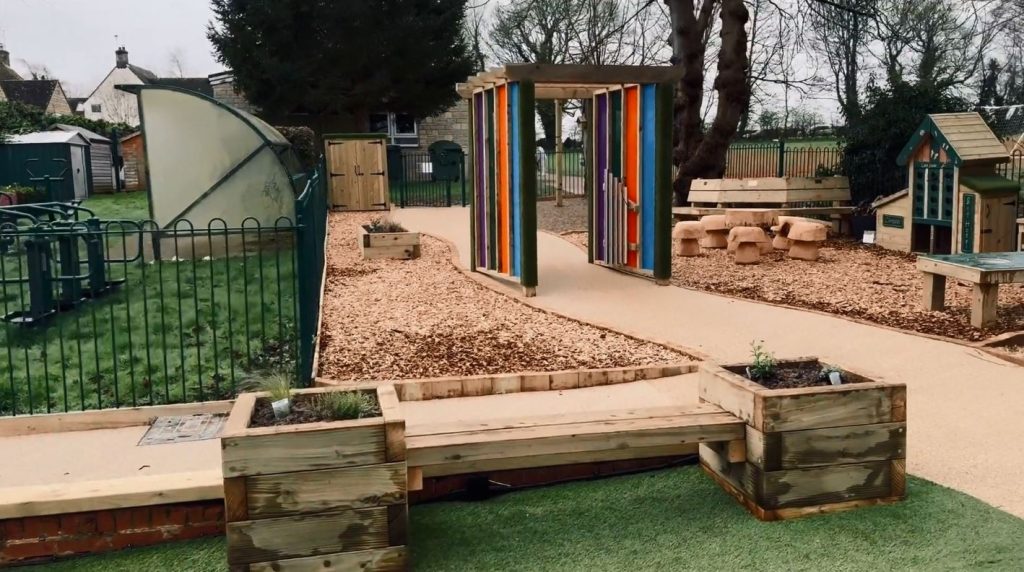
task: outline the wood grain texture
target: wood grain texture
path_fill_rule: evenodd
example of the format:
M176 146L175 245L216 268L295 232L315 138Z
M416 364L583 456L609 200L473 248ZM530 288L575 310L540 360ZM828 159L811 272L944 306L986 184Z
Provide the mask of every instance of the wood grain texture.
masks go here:
M247 485L248 513L251 520L284 516L366 508L406 502L407 478L404 461L386 464L278 474L249 477Z
M729 373L719 367L709 364L702 364L699 371L699 396L701 400L714 404L750 424L755 425L757 421L756 398L758 386L752 382L740 380L739 376L723 375ZM736 377L739 381L731 378Z
M748 463L729 463L726 448L723 443L700 443L699 448L700 462L707 472L712 473L722 481L729 483L739 495L741 502L750 503L752 507L758 507L761 495L761 474L756 467Z
M819 429L769 433L762 433L750 427L747 428L748 451L746 459L764 471L834 465L904 458L906 454L906 423L883 423L868 425L857 425Z
M764 395L762 427L757 427L765 433L864 424L887 423L892 420L892 407L888 387L862 388L852 386L846 391L837 391L806 393L802 395Z
M650 419L637 419L609 422L572 424L409 437L407 441L409 465L420 466L511 457L564 454L594 451L674 445L711 441L727 441L743 438L743 424L727 413L704 413L695 415Z
M294 516L262 520L228 523L226 528L228 560L229 564L247 564L303 557L325 555L388 547L388 515L386 506L352 511L312 515Z
M391 547L338 554L334 554L251 564L248 569L252 572L350 572L354 571L377 572L401 572L407 569L408 556L406 547L402 546Z
M247 486L246 477L236 477L232 478L225 478L223 482L224 490L225 512L225 520L229 522L249 520Z
M863 425L785 432L778 434L780 443L778 464L780 468L798 468L904 458L906 454L906 423L883 423L871 425Z
M165 416L180 416L198 414L228 414L235 403L231 401L212 401L210 402L167 405L95 411L90 411L11 417L0 420L0 437L7 437L46 433L56 433L118 428L151 424L156 417Z
M770 509L816 505L889 496L891 489L891 461L886 461L872 462L803 469L795 469L767 472L763 476L763 496L758 500L761 506Z
M405 430L406 426L404 417L402 413L397 393L393 385L383 385L377 388L377 394L378 402L384 422L386 458L388 462L401 461L406 458Z
M386 459L384 422L382 418L355 421L337 422L334 429L274 433L259 435L222 438L222 470L225 478L344 467L384 463Z
M432 477L469 474L544 467L553 467L583 463L596 463L601 462L680 457L697 454L698 449L696 443L655 447L634 447L626 449L609 449L583 452L498 458L474 461L455 462L410 469L410 476L413 470L420 470L423 477Z

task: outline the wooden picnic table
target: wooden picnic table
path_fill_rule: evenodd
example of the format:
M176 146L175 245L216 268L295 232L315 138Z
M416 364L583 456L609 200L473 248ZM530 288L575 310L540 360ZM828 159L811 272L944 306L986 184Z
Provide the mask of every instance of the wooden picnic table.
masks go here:
M973 288L971 303L971 324L979 329L994 323L997 317L998 284L1024 282L1024 252L1002 252L1000 253L985 253L946 255L920 255L917 261L917 269L923 273L923 307L930 311L938 311L944 309L946 277L950 277L972 283Z

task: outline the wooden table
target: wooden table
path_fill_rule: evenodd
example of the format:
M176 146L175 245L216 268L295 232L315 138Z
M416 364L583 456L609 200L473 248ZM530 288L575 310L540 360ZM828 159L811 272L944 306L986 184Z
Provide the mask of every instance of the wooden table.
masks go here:
M998 253L960 254L954 255L923 255L918 258L917 267L923 274L923 307L931 311L943 310L944 304L946 278L950 277L972 283L973 287L971 303L971 325L982 329L995 321L997 317L998 284L1024 282L1024 252L1004 252Z

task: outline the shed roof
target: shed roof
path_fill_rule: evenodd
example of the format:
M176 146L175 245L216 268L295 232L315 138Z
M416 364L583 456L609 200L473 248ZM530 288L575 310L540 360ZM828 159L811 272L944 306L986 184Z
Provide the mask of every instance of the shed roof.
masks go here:
M78 133L90 142L110 144L110 139L94 132L83 127L64 124L55 124L49 129L52 131L56 131L73 132Z
M89 142L77 132L53 131L45 131L14 135L8 138L4 143L17 144L41 144L66 143L81 146L88 146Z
M899 165L907 165L916 150L929 138L933 139L950 157L953 163L957 166L978 162L1001 163L1009 161L1009 156L1004 145L992 131L978 112L966 112L928 115L906 145L897 160Z
M682 66L599 65L518 63L501 66L469 77L466 82L457 84L456 91L464 98L471 97L474 89L497 83L515 81L530 81L535 83L537 99L574 99L590 97L595 91L622 84L646 84L678 81L682 75Z
M1020 183L995 174L988 175L964 175L960 177L959 181L961 185L982 194L988 193L1009 192L1018 192L1021 187Z

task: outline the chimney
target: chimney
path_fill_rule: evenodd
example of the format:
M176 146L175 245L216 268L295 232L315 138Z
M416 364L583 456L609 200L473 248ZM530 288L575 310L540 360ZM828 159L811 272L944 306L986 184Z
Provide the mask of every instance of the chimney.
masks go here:
M0 43L0 65L8 67L10 66L10 53L7 51L2 43Z
M127 68L129 64L128 56L128 52L123 45L115 51L116 61L116 67L121 68Z

